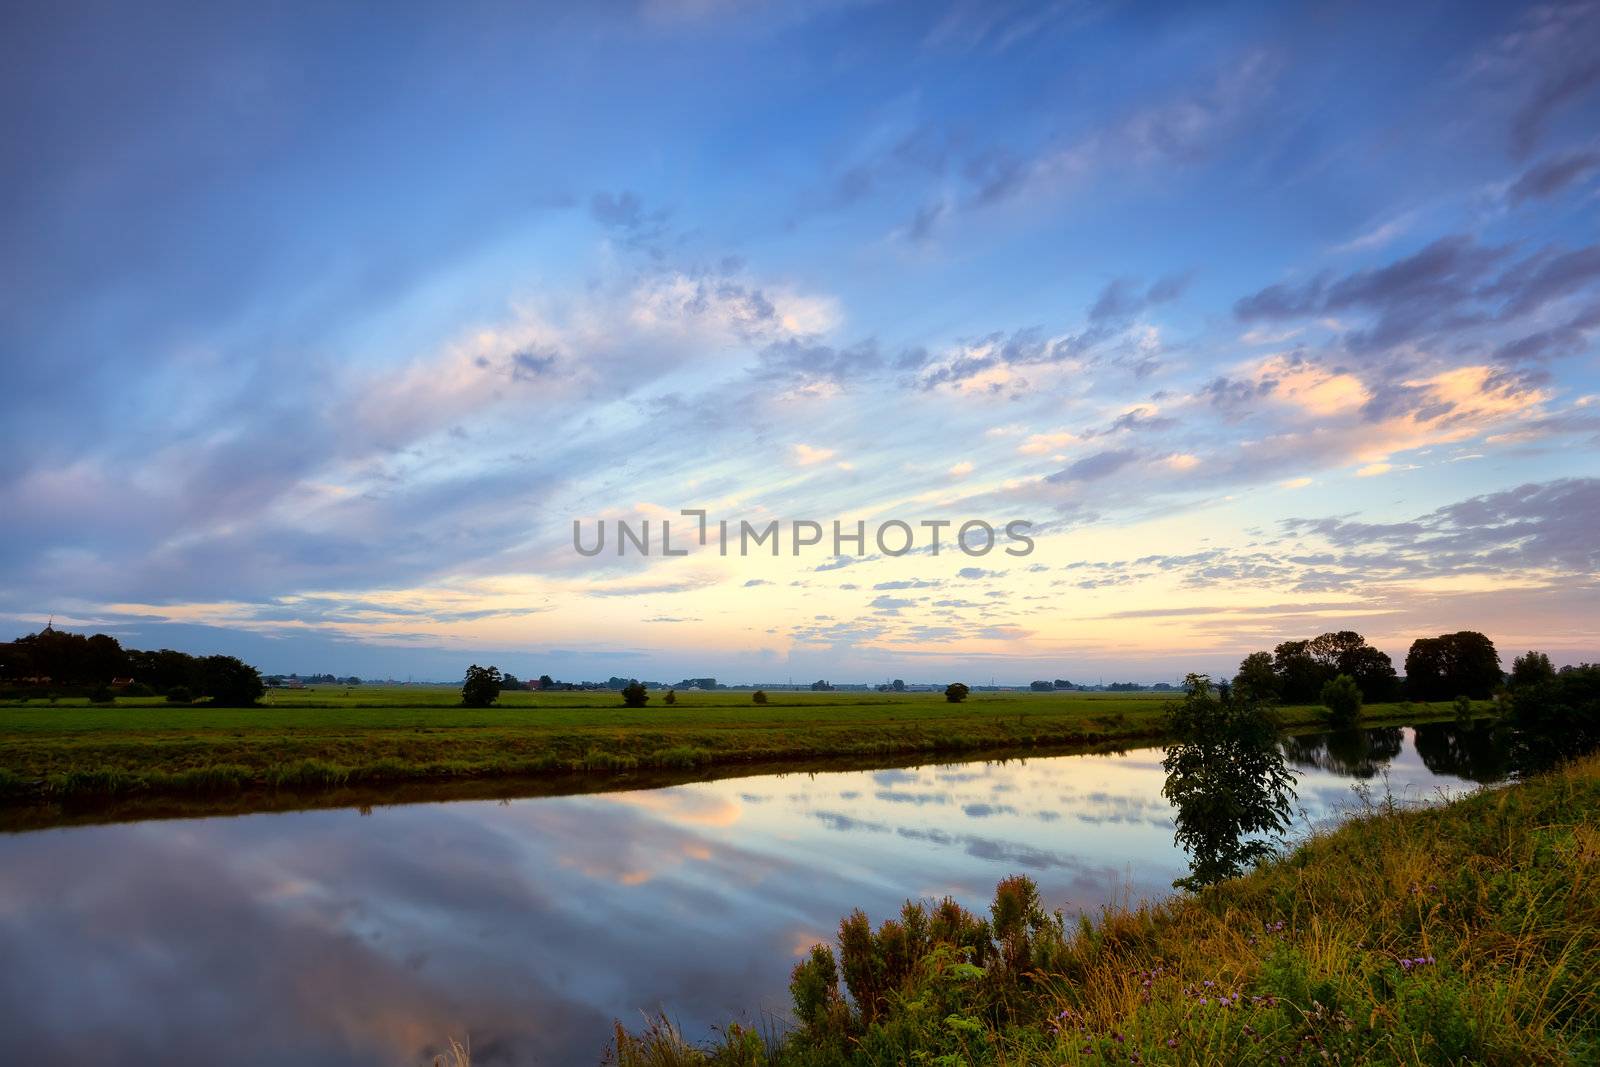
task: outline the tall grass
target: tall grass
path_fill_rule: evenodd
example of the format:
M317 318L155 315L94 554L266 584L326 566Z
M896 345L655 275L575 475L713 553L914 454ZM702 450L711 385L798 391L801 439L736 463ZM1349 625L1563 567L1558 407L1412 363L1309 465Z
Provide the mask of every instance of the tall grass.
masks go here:
M810 1064L828 1063L1281 1065L1286 1064L1600 1064L1600 757L1591 757L1553 773L1433 809L1405 811L1391 802L1369 804L1336 829L1316 834L1285 857L1200 892L1134 908L1115 907L1073 924L1042 909L1031 881L1016 877L1001 883L989 916L972 915L954 903L912 904L874 929L860 911L842 922L837 950L819 945L793 969L796 1027L779 1043L724 1039L712 1047L693 1048L675 1032L619 1033L613 1052L619 1063Z

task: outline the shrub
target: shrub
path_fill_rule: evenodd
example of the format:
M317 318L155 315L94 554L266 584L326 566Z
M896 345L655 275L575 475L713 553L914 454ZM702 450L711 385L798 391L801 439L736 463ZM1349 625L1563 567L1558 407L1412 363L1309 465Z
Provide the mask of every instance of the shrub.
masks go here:
M1472 725L1473 719L1472 701L1467 697L1463 695L1456 698L1453 706L1456 726L1460 728L1468 728Z
M676 701L675 690L670 689L663 699L664 703L668 705L675 705Z
M969 694L970 690L968 686L963 683L957 682L948 686L944 694L948 702L955 703L959 703L965 700Z
M105 685L101 685L93 690L89 696L90 702L96 704L111 704L115 702L115 697L111 690Z
M175 686L168 690L165 696L166 702L170 704L190 704L193 700L193 696L190 690L183 686Z
M136 682L129 685L125 691L125 695L132 697L151 697L156 695L155 690L146 684Z
M649 699L649 694L645 687L637 681L633 681L621 690L624 705L628 707L644 707Z
M762 690L756 690L752 695L753 703L760 705L765 705L768 701L767 694Z
M1320 699L1327 712L1326 717L1329 723L1335 727L1346 728L1354 726L1360 721L1362 706L1362 692L1351 676L1340 674L1324 684L1320 693Z

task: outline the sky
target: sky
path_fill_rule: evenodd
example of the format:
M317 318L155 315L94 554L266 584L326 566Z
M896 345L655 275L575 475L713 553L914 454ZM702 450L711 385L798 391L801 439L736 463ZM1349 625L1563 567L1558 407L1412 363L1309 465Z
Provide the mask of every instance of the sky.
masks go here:
M473 661L566 678L880 681L1171 680L1190 670L1229 673L1246 652L1333 629L1357 629L1400 662L1412 638L1463 629L1486 631L1506 658L1531 646L1569 663L1600 657L1600 5L967 4L648 2L586 5L9 5L0 26L0 625L112 632L128 645L238 654L266 670L449 679ZM687 508L733 524L780 522L780 556L699 546ZM990 553L930 549L922 522L979 520L1002 530ZM789 544L793 520L867 525L865 551ZM616 523L649 520L653 551L615 554ZM894 519L918 535L911 552L880 551L872 532ZM574 551L574 522L589 545L604 520L612 541L595 557ZM1027 556L1002 528L1031 522ZM661 555L662 522L689 552Z

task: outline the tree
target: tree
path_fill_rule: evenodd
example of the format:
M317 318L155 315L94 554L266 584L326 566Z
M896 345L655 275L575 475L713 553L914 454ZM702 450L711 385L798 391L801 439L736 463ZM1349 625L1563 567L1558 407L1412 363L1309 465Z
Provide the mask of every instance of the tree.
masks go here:
M1248 864L1273 853L1271 842L1250 835L1280 834L1288 828L1294 777L1286 766L1278 744L1278 729L1269 706L1248 690L1233 688L1225 697L1214 688L1206 676L1192 674L1186 677L1184 698L1169 707L1166 727L1175 740L1167 748L1162 767L1168 772L1162 793L1177 807L1175 841L1191 854L1191 876L1175 881L1176 886L1194 889L1238 875Z
M197 673L200 695L210 697L214 706L245 707L255 705L266 691L257 669L232 656L212 655L199 661Z
M1461 631L1432 638L1420 638L1413 642L1406 659L1406 691L1412 699L1426 701L1449 700L1463 694L1471 699L1488 699L1501 682L1500 660L1492 641L1480 632Z
M501 690L519 690L525 687L523 684L514 674L507 672L502 675Z
M1514 659L1509 681L1510 687L1514 689L1518 687L1536 684L1553 680L1557 673L1548 656L1542 652L1530 651Z
M762 690L757 689L752 695L753 703L760 705L765 705L768 701L767 694Z
M1600 665L1584 664L1564 667L1551 678L1518 686L1510 690L1510 719L1517 728L1514 746L1519 770L1535 771L1600 746Z
M104 685L100 685L93 690L89 697L90 702L96 704L111 704L115 702L115 697L110 688Z
M1311 653L1309 640L1281 642L1273 652L1274 672L1277 678L1279 698L1286 704L1308 704L1316 700L1322 685L1330 675Z
M1054 680L1054 688L1058 690L1071 690L1076 688L1075 684L1068 680L1059 678Z
M811 683L810 688L813 691L832 691L834 687L826 680L819 680Z
M625 706L638 708L646 705L649 699L648 690L636 680L621 689L621 693Z
M963 683L957 682L949 685L944 694L948 702L955 703L963 702L968 696L970 691L969 687Z
M466 671L462 688L462 705L469 707L486 707L494 705L500 694L504 678L495 666L483 667L472 663Z
M191 693L186 687L180 686L171 687L166 693L165 698L167 703L185 705L192 703L193 697Z
M906 688L906 684L903 679L897 679L892 680L891 687L894 692L904 692Z
M1279 681L1274 669L1273 655L1266 652L1256 652L1247 656L1241 663L1233 684L1235 689L1249 692L1258 699L1266 701L1275 701L1279 695Z
M539 688L544 689L548 689L553 688L556 684L550 675L546 674L542 674L539 679Z
M1054 691L1055 687L1051 681L1041 680L1035 680L1030 685L1030 690L1036 692L1049 692Z
M1362 709L1362 692L1352 677L1341 673L1324 684L1320 693L1320 699L1327 712L1329 724L1337 728L1353 727L1359 723Z
M663 699L664 703L668 705L675 705L676 701L675 690L670 689Z

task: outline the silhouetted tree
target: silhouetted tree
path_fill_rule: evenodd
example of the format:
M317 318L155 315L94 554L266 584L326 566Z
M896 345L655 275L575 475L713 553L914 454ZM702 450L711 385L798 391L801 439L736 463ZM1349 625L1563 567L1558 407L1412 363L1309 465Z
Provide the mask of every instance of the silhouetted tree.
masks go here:
M266 690L257 669L232 656L212 655L199 661L197 673L200 694L211 698L213 705L233 707L244 707L256 704Z
M649 699L648 690L636 680L622 688L621 693L625 707L644 707Z
M1487 699L1501 683L1500 661L1492 641L1481 632L1461 631L1432 638L1420 638L1413 642L1406 659L1406 692L1412 699L1427 701L1451 700L1460 694L1475 699Z
M753 704L764 705L768 702L767 694L762 690L757 689L752 695Z
M1514 659L1508 685L1513 688L1545 682L1553 680L1557 673L1548 656L1542 652L1530 651Z
M949 685L945 691L945 696L948 702L955 703L959 703L963 701L968 697L970 690L968 686L963 683L957 682Z
M500 671L495 666L483 667L472 663L466 671L462 688L462 705L470 707L487 707L493 705L500 695L503 679Z
M670 689L663 699L664 703L668 705L675 705L676 701L675 690Z
M1234 677L1233 688L1251 694L1257 699L1265 701L1276 701L1280 694L1279 680L1274 670L1273 656L1265 652L1257 652L1249 655L1241 662L1238 674Z

